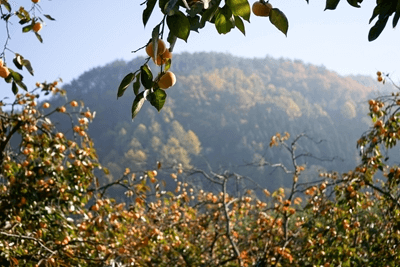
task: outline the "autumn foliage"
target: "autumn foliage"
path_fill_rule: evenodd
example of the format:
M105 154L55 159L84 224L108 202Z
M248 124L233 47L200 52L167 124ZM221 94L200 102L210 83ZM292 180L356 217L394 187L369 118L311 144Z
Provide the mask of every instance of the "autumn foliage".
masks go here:
M280 188L270 193L268 188L252 187L251 182L237 183L243 178L239 174L227 171L219 173L197 169L184 169L180 164L165 170L160 163L151 170L127 170L111 184L100 184L102 167L98 162L94 146L87 132L93 113L73 100L60 107L38 105L37 93L19 94L14 102L2 104L15 109L1 112L2 136L1 140L0 231L0 263L18 266L95 266L117 263L140 266L156 265L163 266L303 266L311 265L334 266L342 265L373 266L395 266L400 257L397 245L400 241L399 197L400 169L397 165L388 166L380 150L394 146L400 135L400 124L394 112L398 106L398 95L383 97L370 101L372 120L380 123L359 139L358 146L363 146L362 163L346 173L328 172L315 174L315 180L303 182L303 172L308 168L294 161L292 166L264 163L271 168L284 168L293 179L291 188ZM288 133L278 133L271 138L270 146L277 146L287 150L292 158L297 158L296 143L304 134L293 137ZM60 114L72 123L72 131L60 132L52 120L53 114ZM115 186L124 187L125 200L115 200L108 195L107 190ZM213 191L201 190L191 177L201 177L215 186ZM168 192L162 180L169 174L173 179L174 190ZM59 94L66 93L52 82L41 86ZM17 144L11 144L10 139L19 140ZM373 111L376 105L380 111Z
M228 170L217 172L193 168L185 169L179 164L164 169L160 162L151 170L125 170L118 178L107 184L100 183L102 176L109 172L100 163L87 130L96 113L75 100L67 101L61 106L53 107L47 102L39 104L39 92L66 95L58 81L38 83L35 90L29 92L22 80L22 75L4 66L1 60L0 75L11 87L16 96L15 100L0 102L0 265L7 266L202 266L397 266L400 261L400 167L392 160L388 151L396 146L400 138L399 93L370 100L371 128L356 142L360 150L361 163L345 173L331 172L315 173L312 182L303 180L307 165L299 165L297 159L305 155L296 153L297 140L308 137L304 134L291 137L289 133L278 133L271 138L270 147L279 147L287 151L292 163L289 167L279 163L264 162L260 167L281 168L292 178L291 188L278 188L274 193L258 185L249 178ZM146 63L140 69L125 76L118 89L118 97L122 96L127 87L132 83L135 96L131 117L137 116L145 98L160 111L166 98L165 88L172 86L177 80L170 70L172 49L177 38L187 40L192 26L184 13L167 5L160 5L165 17L153 30L157 53L151 48L153 41L146 47L149 57L157 62L160 55L160 73L154 76ZM214 8L220 12L208 12L209 6L199 7L195 13L216 26L219 33L226 33L235 27L244 32L242 19L249 21L250 6L247 1L230 1L222 13L218 0ZM8 1L1 1L0 5L19 18L24 32L33 32L40 41L41 17L34 17L22 7L14 14ZM287 19L281 11L274 9L275 17L271 19L283 33L287 32ZM161 41L165 25L183 25L178 30L171 26L170 50ZM24 67L33 75L29 61L15 53L14 65L20 70ZM113 187L123 188L125 195L118 200L111 198L107 190ZM70 122L71 128L63 132L57 128L56 115ZM157 1L147 1L143 19L146 24ZM213 186L208 191L201 189L193 177L201 178ZM378 24L384 18L386 23L370 35L370 40L377 38L386 24L387 16L379 16ZM171 176L174 189L168 191L163 176ZM337 2L328 1L326 9L335 9ZM225 17L227 11L235 23ZM386 81L379 72L378 81ZM25 90L24 94L18 94L18 88ZM359 1L351 1L352 5L358 6ZM198 20L197 30L203 27ZM32 1L35 9L39 1ZM388 10L389 16L396 11ZM9 18L2 16L7 24ZM44 17L53 20L48 14Z

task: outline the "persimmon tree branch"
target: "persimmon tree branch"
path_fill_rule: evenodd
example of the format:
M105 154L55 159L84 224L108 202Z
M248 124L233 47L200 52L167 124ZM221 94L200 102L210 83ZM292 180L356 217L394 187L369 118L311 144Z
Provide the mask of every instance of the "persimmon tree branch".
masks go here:
M4 151L7 145L14 134L19 130L22 125L22 121L18 121L16 125L11 129L7 136L5 140L0 142L0 162L3 162L4 156Z
M50 249L43 244L40 240L36 238L23 235L19 235L6 233L4 232L0 232L0 234L10 237L13 237L22 239L31 240L37 242L39 245L52 254L56 254L57 252Z
M230 242L238 261L239 265L239 266L243 266L243 265L239 249L233 239L231 232L231 225L230 227L231 222L230 220L228 206L226 202L227 194L227 190L226 186L228 178L227 176L223 181L222 187L223 193L223 199L222 201L224 214L226 219L226 234Z

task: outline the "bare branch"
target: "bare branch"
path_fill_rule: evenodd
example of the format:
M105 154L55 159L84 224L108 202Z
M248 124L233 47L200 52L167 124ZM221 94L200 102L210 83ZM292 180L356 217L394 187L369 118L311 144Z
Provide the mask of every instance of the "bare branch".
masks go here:
M216 180L209 176L204 170L198 169L193 169L189 174L189 176L193 175L197 173L200 173L201 174L206 178L213 183L221 185L223 184L223 182ZM214 177L220 178L218 174L218 176L214 173L215 174Z
M243 266L241 256L239 249L234 241L232 237L231 232L230 220L228 212L228 206L226 202L227 191L226 187L227 179L228 178L224 179L222 187L223 189L223 200L224 214L226 218L226 234L232 246L239 263L239 266Z

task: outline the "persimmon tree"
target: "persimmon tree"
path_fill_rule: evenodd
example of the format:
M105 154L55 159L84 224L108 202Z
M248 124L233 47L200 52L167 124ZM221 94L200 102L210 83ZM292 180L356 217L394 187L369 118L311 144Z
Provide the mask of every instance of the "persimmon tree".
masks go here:
M65 93L57 86L58 81L48 84L38 84L37 90L24 94L17 94L15 101L10 103L1 102L2 106L10 108L6 111L0 110L1 127L0 156L1 160L0 217L1 252L0 256L3 265L7 261L16 266L50 265L57 261L62 264L75 262L67 260L73 255L80 257L73 249L81 246L85 247L85 243L77 242L79 228L75 221L85 214L85 205L91 197L87 189L96 179L93 170L100 167L94 148L86 133L89 120L84 116L83 106L78 107L76 101L72 101L61 107L50 107L48 103L44 103L42 107L38 106L37 99L39 89L56 93ZM58 131L52 121L52 116L56 113L62 113L72 124L77 123L73 128L74 133L70 136ZM72 118L77 115L77 122ZM84 258L92 258L85 254Z
M289 22L285 14L278 8L272 6L273 1L261 1L253 3L252 10L248 0L206 0L198 1L176 0L147 0L140 5L145 5L142 16L143 25L146 26L155 8L163 13L160 22L153 28L151 37L147 44L135 51L145 48L149 56L140 69L127 74L121 82L116 96L120 98L132 83L135 96L132 106L132 119L137 115L146 100L160 112L165 103L167 95L164 89L160 84L161 77L170 69L172 62L172 56L162 62L159 51L160 40L166 39L170 45L168 51L172 53L177 39L188 40L191 31L199 32L208 23L214 24L218 34L227 34L235 27L245 35L245 26L244 21L250 22L251 11L258 16L269 17L269 21L286 36L289 28ZM374 9L369 24L377 18L375 25L371 27L367 40L372 41L378 38L388 22L389 17L393 15L392 26L396 28L400 15L400 0L391 0L389 1L378 1ZM325 10L335 10L341 0L327 0ZM154 75L147 64L151 58L160 68L157 75ZM361 7L362 0L347 0L350 5L357 8ZM162 47L166 46L162 40ZM152 52L148 52L150 46ZM139 92L142 86L143 91Z
M43 14L40 6L37 1L32 1L30 6L26 5L21 7L17 10L13 10L11 5L8 0L2 0L0 3L0 10L1 18L5 25L5 30L6 38L4 46L0 54L0 77L3 78L6 83L11 83L11 89L14 94L17 94L20 88L28 92L28 89L23 80L23 75L18 71L25 69L32 75L34 74L34 70L31 64L31 62L22 55L17 52L12 51L8 44L9 40L12 38L9 30L9 24L16 20L21 26L22 33L29 33L34 34L40 42L44 42L39 32L42 28L45 17L48 20L56 20L50 16L52 15ZM12 62L16 69L7 66L7 52L11 53L13 56Z

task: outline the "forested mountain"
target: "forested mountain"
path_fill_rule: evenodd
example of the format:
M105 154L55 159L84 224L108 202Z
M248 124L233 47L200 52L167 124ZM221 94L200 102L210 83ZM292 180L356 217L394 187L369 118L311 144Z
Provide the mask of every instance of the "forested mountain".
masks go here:
M314 179L317 170L329 170L346 171L355 166L358 156L356 141L369 126L367 99L377 94L380 85L369 77L343 77L324 68L289 60L266 58L245 59L226 54L207 53L185 54L174 55L171 70L177 75L177 85L167 90L168 98L160 114L147 102L135 120L131 121L131 107L134 96L130 87L121 99L116 98L118 85L127 72L136 70L145 59L139 56L130 62L118 61L88 71L64 87L68 93L68 99L84 100L86 106L96 113L96 117L90 128L90 135L94 141L101 160L111 171L110 179L115 179L128 167L135 169L154 168L155 161L161 161L165 167L180 163L187 167L207 168L207 161L213 169L230 169L251 177L263 185L273 189L279 186L287 186L283 172L248 165L264 161L290 163L289 155L281 148L269 148L270 138L277 132L289 132L292 137L304 132L312 139L302 139L298 145L298 153L310 153L313 157L302 158L300 164L306 164L310 179ZM155 74L159 70L153 65L149 65ZM65 100L53 99L54 103Z

